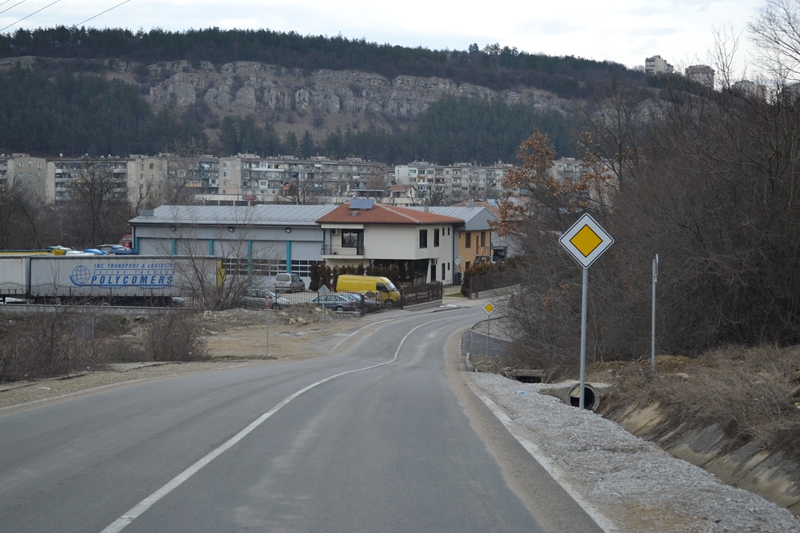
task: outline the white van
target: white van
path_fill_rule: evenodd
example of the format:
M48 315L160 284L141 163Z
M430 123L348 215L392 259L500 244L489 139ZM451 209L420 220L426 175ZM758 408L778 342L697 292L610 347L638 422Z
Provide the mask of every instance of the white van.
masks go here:
M298 274L281 273L276 275L274 285L273 287L275 292L279 292L283 291L290 292L301 292L305 291L305 284Z

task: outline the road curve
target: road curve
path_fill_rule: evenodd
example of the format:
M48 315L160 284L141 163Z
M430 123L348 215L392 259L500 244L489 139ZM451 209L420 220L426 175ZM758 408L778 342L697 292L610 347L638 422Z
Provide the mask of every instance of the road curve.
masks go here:
M420 314L375 324L343 340L332 337L326 358L237 368L139 384L0 417L0 530L18 532L223 532L227 531L312 532L585 532L602 531L535 462L460 381L454 333L484 317L482 311L472 308Z

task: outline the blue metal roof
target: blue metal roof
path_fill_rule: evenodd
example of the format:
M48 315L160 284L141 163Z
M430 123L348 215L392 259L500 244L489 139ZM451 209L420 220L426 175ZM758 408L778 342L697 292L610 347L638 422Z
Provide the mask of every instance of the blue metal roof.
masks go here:
M201 225L234 224L264 226L279 225L315 225L317 220L339 206L333 205L278 205L266 204L251 206L174 206L164 205L153 210L153 216L139 216L129 221L132 225L143 224L194 224Z

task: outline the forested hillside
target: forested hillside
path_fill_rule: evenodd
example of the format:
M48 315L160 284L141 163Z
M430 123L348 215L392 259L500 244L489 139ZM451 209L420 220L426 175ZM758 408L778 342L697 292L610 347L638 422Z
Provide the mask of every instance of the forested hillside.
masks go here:
M518 51L514 48L487 45L481 49L475 43L466 51L436 51L421 47L410 48L341 37L310 36L266 30L221 30L214 28L176 32L153 29L148 32L117 29L68 28L62 26L31 31L21 29L12 34L0 34L0 57L36 56L54 58L117 59L147 64L162 61L208 61L216 65L238 61L253 61L306 70L322 69L373 72L390 78L400 75L435 77L476 84L494 89L503 89L521 85L551 91L564 98L591 97L598 85L605 85L612 77L631 79L644 84L644 73L628 70L624 65L572 57L555 57Z
M575 156L578 152L574 128L577 119L569 119L556 112L541 112L522 105L507 106L504 102L457 98L448 98L436 103L422 115L416 125L405 131L393 132L378 128L355 131L338 129L326 137L324 143L314 143L308 132L299 140L293 135L281 138L270 123L260 127L252 117L226 117L222 124L222 146L225 153L255 153L264 154L291 153L306 157L321 153L339 159L354 155L373 160L394 164L419 160L433 161L443 164L478 161L490 164L499 161L514 162L520 142L535 128L548 132L558 153L564 156Z
M561 156L579 156L576 141L579 119L575 109L565 106L566 99L590 99L606 92L613 80L624 80L632 86L658 85L662 81L613 63L531 54L495 45L471 45L469 51L437 51L380 44L340 37L302 36L289 32L205 29L182 32L107 30L60 27L0 35L0 58L4 58L6 70L0 74L0 151L53 155L159 153L189 142L219 156L234 153L325 155L337 158L354 156L396 164L420 159L441 164L457 162L515 162L517 146L536 128L547 133ZM407 87L403 102L371 101L373 77L385 86L404 76L425 88ZM236 69L245 64L262 65L275 71L252 87L253 75ZM327 88L311 72L341 72L341 85ZM349 105L361 107L347 110L333 94L349 93ZM327 116L328 97L336 99L334 118ZM382 94L385 99L394 98L394 85ZM350 81L363 72L369 82ZM544 104L530 105L535 98L545 98ZM546 95L562 103L553 106ZM285 85L276 93L275 82ZM409 114L402 106L416 110Z
M61 154L72 156L88 153L94 155L127 155L131 153L156 153L176 144L193 138L207 144L207 138L198 125L190 116L177 117L166 111L155 114L134 87L121 81L109 80L94 76L81 76L63 72L50 79L18 68L12 72L0 75L0 151L6 153L21 152L51 156Z

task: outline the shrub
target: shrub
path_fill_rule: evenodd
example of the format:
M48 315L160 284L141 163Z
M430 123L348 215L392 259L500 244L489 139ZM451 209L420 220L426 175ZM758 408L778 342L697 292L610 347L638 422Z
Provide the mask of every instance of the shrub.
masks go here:
M206 341L201 335L201 328L196 314L189 311L175 311L151 315L150 319L143 336L143 348L147 359L154 361L192 361L207 358Z

